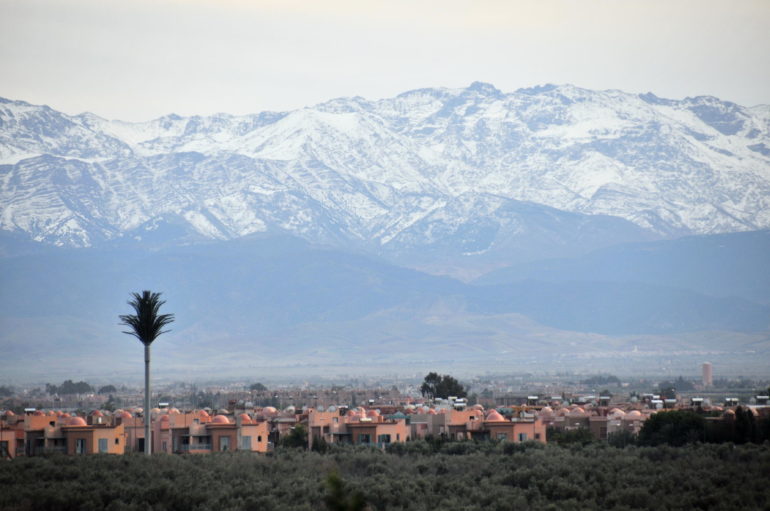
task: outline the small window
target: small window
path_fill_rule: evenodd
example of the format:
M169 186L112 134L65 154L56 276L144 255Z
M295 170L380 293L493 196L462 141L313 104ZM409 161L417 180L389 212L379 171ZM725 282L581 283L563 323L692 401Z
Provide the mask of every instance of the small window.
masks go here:
M535 437L536 440L539 440L541 437L540 433L535 433L534 437Z
M519 433L519 441L522 442L526 441L527 439L527 434L525 433Z
M243 436L241 439L241 448L245 450L251 450L251 443L252 437L250 436Z
M119 438L115 438L114 443L115 445L119 445Z
M257 438L257 442L262 442L262 438L260 434Z
M98 446L100 454L101 453L107 453L108 449L108 439L104 438L100 438L98 441Z
M497 435L497 439L500 440L507 440L507 434L505 433L498 433Z
M400 441L400 435L398 432L396 435L396 440L399 441Z

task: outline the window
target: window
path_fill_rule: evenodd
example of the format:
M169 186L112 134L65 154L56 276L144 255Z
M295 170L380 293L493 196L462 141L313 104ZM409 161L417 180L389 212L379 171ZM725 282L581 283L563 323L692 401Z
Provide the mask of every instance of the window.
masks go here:
M252 437L250 436L243 436L241 439L241 448L245 450L251 450L251 443Z
M527 440L527 434L525 433L519 433L518 438L520 442L523 442Z
M228 451L230 448L230 437L226 436L222 436L224 437L220 437L220 451Z
M333 424L334 422L335 424L339 422L339 421L338 417L335 417L331 420L333 420Z
M100 438L98 441L98 448L100 453L107 453L108 451L108 439L104 438Z
M3 458L8 456L8 441L0 441L0 457L4 457Z
M76 438L75 453L78 454L85 454L86 450L86 443L85 439L79 438L77 440Z
M383 444L387 444L391 443L391 436L388 434L383 434L378 436L378 443Z
M164 440L162 443L162 449L161 447L162 452L167 452L167 441Z
M399 441L400 441L400 433L397 433L396 436L396 440Z
M369 434L359 434L358 437L358 442L361 444L367 444L371 443L371 438Z
M498 433L497 435L497 439L500 440L507 440L507 434L505 433Z
M114 443L115 445L119 445L119 438L115 438Z
M535 433L534 437L535 437L536 440L539 440L541 437L540 433Z

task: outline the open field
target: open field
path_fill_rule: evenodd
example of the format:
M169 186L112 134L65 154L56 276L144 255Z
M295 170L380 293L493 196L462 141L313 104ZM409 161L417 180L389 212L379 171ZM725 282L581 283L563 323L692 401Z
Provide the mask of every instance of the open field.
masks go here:
M280 448L269 457L230 453L201 456L107 456L22 458L0 464L0 509L102 510L189 510L196 509L311 510L328 508L330 474L338 473L344 485L336 494L338 503L360 493L369 509L461 510L480 509L767 509L770 503L767 475L770 471L770 445L704 445L614 448L603 443L571 446L458 442L437 444L423 441L393 445L388 453L366 448L334 447L324 454Z

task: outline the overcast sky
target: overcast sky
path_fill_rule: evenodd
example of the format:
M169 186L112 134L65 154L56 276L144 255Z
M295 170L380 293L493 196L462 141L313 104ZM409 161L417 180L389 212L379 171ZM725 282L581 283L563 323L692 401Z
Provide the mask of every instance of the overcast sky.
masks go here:
M241 113L299 108L336 97L357 95L372 99L391 96L410 89L436 86L463 87L477 80L490 82L504 91L546 83L569 83L588 88L648 92L671 98L708 94L749 106L770 101L770 1L608 0L532 1L306 0L242 0L0 0L0 96L48 105L71 114L89 111L108 118L144 120L173 112L180 114Z

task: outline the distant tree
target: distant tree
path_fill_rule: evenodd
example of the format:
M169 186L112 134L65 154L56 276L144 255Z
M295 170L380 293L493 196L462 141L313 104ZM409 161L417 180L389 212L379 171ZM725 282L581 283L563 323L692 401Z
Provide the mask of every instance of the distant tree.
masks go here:
M635 445L637 439L635 435L626 429L622 429L615 432L608 434L607 438L608 444L614 447L623 448L630 445Z
M117 401L112 394L110 394L107 401L104 403L103 408L110 411L115 411L115 409L119 406Z
M68 395L83 394L93 392L93 387L84 381L74 382L71 380L67 380L58 386L48 383L45 386L45 391L50 395L58 394L61 395Z
M658 391L662 399L675 399L677 390L675 386L670 382L662 382L659 387Z
M146 290L141 293L132 293L133 299L127 302L134 310L135 314L120 315L121 324L128 326L131 330L122 332L134 336L141 341L144 346L145 360L145 454L151 455L151 416L149 412L151 408L150 397L150 346L158 336L166 332L163 328L174 321L174 314L159 314L159 309L166 302L160 299L161 293L156 293Z
M598 375L587 378L581 381L582 384L587 385L608 385L613 384L619 386L621 383L618 377L613 375Z
M116 386L112 385L107 385L99 388L97 392L99 394L109 394L117 392Z
M753 413L749 409L738 406L735 411L735 434L734 441L739 444L756 441L757 437L757 429L755 419Z
M366 507L366 502L362 494L358 492L350 493L342 479L335 470L327 476L326 484L328 492L324 498L324 502L329 511L363 511Z
M9 397L13 395L14 391L12 387L6 386L0 386L0 397Z
M303 424L298 424L292 428L288 434L280 438L280 444L285 447L302 448L307 448L308 443L307 430Z
M467 389L462 385L453 377L449 375L441 375L431 371L428 375L426 375L420 389L422 395L432 399L439 398L445 399L450 396L463 397L467 397Z
M552 442L561 445L577 444L586 445L595 441L589 429L585 428L579 428L571 430L565 430L560 428L550 427L547 430L546 435L548 442Z
M266 386L261 383L255 383L251 385L250 384L249 390L255 392L263 392L268 390Z
M687 410L673 410L656 413L645 421L640 431L638 438L641 445L654 445L666 444L676 446L680 446L688 443L705 440L706 424L705 419L697 413Z

